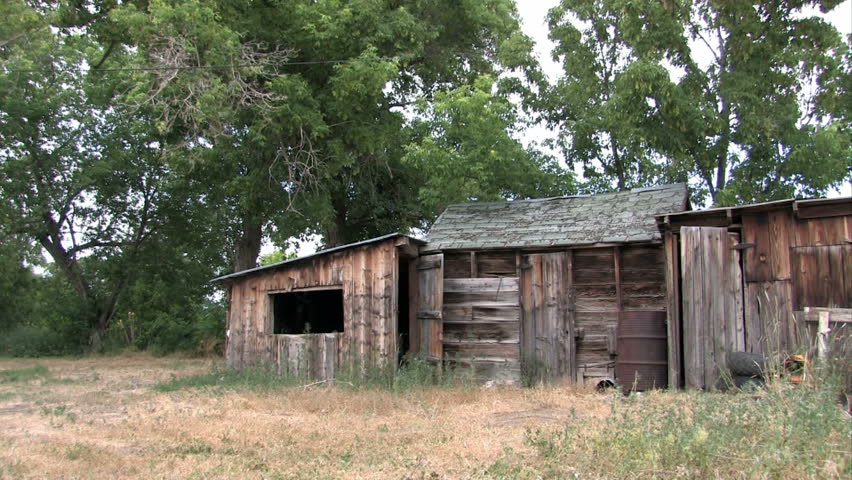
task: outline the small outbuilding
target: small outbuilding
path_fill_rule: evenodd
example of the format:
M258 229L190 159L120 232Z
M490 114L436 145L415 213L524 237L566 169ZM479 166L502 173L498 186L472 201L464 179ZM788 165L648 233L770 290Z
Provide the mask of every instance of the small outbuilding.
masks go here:
M788 354L809 352L815 344L817 319L821 314L829 319L834 354L845 361L849 374L848 385L852 394L852 334L852 197L831 199L783 200L757 204L695 211L680 211L658 216L657 220L664 237L668 277L672 280L669 312L681 321L669 322L669 374L673 385L710 390L719 386L729 352L744 351L762 354L780 363Z
M667 385L666 325L670 316L663 244L654 216L664 212L680 212L689 208L687 189L683 183L604 194L506 202L452 205L445 210L429 232L428 244L421 248L420 284L437 293L430 304L417 314L422 329L429 332L428 355L472 365L480 378L516 382L524 375L536 378L565 379L582 383L609 380L645 388Z
M409 265L417 261L418 249L424 242L402 234L392 234L326 250L311 255L216 278L228 291L226 358L228 366L236 368L261 364L274 366L281 373L320 379L334 378L342 364L396 364L398 353L408 351L409 301Z

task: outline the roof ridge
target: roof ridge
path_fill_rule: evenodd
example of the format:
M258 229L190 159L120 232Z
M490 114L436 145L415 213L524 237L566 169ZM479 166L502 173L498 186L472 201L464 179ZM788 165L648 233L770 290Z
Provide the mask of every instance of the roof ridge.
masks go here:
M592 198L608 196L664 190L675 190L675 187L679 187L688 188L687 184L682 181L677 183L656 185L612 192L606 192L591 194L582 194L561 196L523 199L510 199L499 201L482 202L476 201L452 204L448 205L445 209L434 222L436 225L445 211L451 208L481 206L504 205L545 202L550 201L575 199L584 198Z

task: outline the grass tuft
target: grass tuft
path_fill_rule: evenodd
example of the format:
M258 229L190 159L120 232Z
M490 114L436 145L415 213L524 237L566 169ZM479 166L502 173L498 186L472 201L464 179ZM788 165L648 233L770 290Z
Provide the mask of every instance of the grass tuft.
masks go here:
M575 417L559 431L527 430L526 441L535 451L536 460L526 459L528 465L535 465L536 473L545 477L620 478L848 478L852 475L852 430L850 420L838 405L831 389L795 388L776 386L759 395L695 393L652 393L637 397L614 401L612 413L605 422ZM504 458L493 466L493 470L505 470L508 459Z
M440 367L414 356L395 369L391 366L369 366L353 365L339 370L336 379L326 383L349 389L372 389L399 392L424 387L461 387L474 385L474 373L470 368L446 366ZM178 377L173 374L169 380L155 384L153 390L164 393L193 388L209 388L227 390L264 390L302 386L314 383L306 378L277 373L274 367L266 366L247 367L240 370L225 368L217 364L213 366L209 372L185 377Z
M239 370L224 368L218 365L214 365L209 372L185 377L178 377L173 374L170 380L157 383L153 386L154 390L160 392L172 392L184 389L195 388L208 388L228 390L265 390L296 386L302 383L301 379L290 376L278 374L274 369L263 366L246 368Z
M0 371L0 383L28 382L37 379L46 379L50 374L48 368L41 365L37 365L29 368L15 369L9 369Z

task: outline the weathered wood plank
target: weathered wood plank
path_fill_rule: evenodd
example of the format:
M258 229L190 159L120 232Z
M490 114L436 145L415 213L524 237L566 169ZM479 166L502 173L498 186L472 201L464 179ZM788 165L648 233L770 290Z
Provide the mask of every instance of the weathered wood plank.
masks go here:
M445 323L443 327L444 329L444 341L445 345L448 343L519 343L520 339L520 326L519 322L504 322L484 323Z
M852 308L834 308L812 307L804 307L804 310L795 312L801 314L803 321L810 322L818 322L820 313L829 313L829 323L852 323Z
M701 249L701 227L681 227L681 250L683 281L682 289L683 293L683 350L685 383L688 388L703 389L705 385L704 378L705 372L703 364L704 359L703 326L702 316L704 311L703 300L703 285L704 267Z
M772 242L769 225L769 217L766 212L743 215L743 243L754 244L753 248L746 249L743 264L745 282L762 282L771 281L773 276L772 257Z
M519 345L515 343L469 343L444 343L446 358L451 359L470 359L494 361L520 360L520 352Z
M794 305L798 308L805 306L838 307L845 307L850 305L850 295L848 283L849 257L852 246L835 245L819 247L797 247L792 249L793 255L793 282L795 286L795 296Z
M477 252L476 257L476 266L477 276L481 278L512 277L516 277L516 255L514 251L509 250L503 251L489 251Z
M519 290L519 283L518 278L512 277L503 277L499 278L481 278L459 279L444 279L444 293L481 293L484 295L489 293L504 292L510 292L517 293Z
M469 293L455 292L448 292L444 294L444 301L447 305L454 306L479 306L502 307L518 306L518 291L504 291L496 292Z
M445 305L443 311L443 320L445 325L449 323L483 323L506 322L520 322L520 306L506 307L466 306L461 306Z
M680 313L681 303L679 283L680 279L680 253L677 236L670 232L666 232L664 239L665 275L666 280L665 289L667 293L666 307L668 323L668 334L667 345L669 370L668 375L670 388L679 388L683 385L681 381L682 365L682 346Z
M444 254L444 278L471 278L470 257L470 253L464 252L449 252Z
M795 241L795 231L793 227L793 220L791 212L785 210L779 211L769 212L768 216L769 226L770 251L772 275L772 280L790 280L792 273L790 251L791 246Z
M443 283L443 254L435 254L421 257L418 262L418 281L419 285L417 309L421 327L421 340L420 353L428 358L439 360L443 357L443 332L441 316L444 300ZM436 312L437 319L433 316L423 316L420 312Z

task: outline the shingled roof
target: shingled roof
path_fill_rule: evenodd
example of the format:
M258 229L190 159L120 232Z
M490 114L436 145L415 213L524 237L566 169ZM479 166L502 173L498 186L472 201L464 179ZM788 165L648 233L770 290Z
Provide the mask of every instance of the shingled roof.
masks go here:
M442 213L429 232L427 245L420 249L425 252L444 250L469 249L543 247L569 245L587 245L603 243L652 242L661 239L654 215L688 210L688 192L685 184L673 184L620 192L587 196L576 196L490 203L474 203L451 205Z

